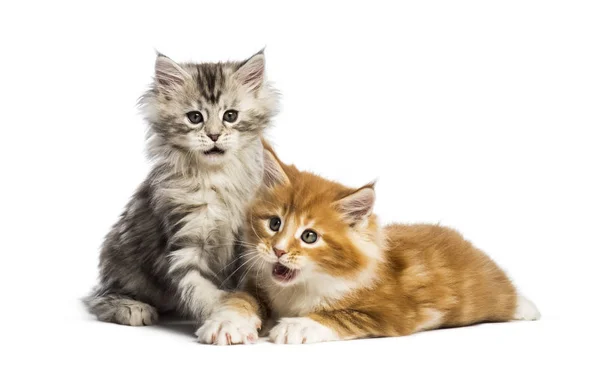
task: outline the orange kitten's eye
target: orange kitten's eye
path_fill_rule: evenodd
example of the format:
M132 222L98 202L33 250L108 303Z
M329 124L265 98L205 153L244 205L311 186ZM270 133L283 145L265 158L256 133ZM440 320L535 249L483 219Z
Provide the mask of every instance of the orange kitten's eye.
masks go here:
M269 227L272 231L277 232L279 229L281 225L281 221L279 217L274 217L270 219L269 223Z
M301 237L302 241L308 244L311 244L316 242L318 238L318 237L317 233L312 230L308 229L309 230L305 230L301 235Z

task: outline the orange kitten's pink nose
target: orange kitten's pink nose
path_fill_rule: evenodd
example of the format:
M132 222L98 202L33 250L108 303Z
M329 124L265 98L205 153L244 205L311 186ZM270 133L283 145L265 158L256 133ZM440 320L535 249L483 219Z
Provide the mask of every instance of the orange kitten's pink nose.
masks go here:
M286 251L281 250L274 247L273 246L273 250L275 254L277 257L281 257L282 255L286 254Z

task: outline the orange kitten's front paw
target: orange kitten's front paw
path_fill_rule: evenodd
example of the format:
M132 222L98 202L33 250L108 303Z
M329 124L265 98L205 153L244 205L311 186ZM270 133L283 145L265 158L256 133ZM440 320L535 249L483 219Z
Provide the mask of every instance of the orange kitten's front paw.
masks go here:
M198 339L201 343L220 345L247 344L256 342L258 338L258 333L257 329L261 327L261 320L256 316L245 316L234 310L222 310L211 315L196 332Z
M339 340L339 336L331 329L307 317L297 317L293 318L282 318L276 326L269 332L269 337L272 342L279 344L298 344L322 342L328 341Z

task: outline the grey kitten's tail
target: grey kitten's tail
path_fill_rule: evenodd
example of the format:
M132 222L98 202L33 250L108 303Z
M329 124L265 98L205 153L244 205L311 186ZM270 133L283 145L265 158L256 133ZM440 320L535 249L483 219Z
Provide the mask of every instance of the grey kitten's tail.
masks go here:
M158 320L158 312L153 306L133 299L123 294L99 291L95 291L89 296L82 300L90 313L95 315L101 321L133 326L139 326L155 324Z

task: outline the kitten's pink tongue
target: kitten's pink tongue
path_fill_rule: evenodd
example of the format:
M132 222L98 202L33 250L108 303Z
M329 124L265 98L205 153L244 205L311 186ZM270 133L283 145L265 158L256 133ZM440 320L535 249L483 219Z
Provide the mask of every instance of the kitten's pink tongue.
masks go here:
M278 279L279 280L286 281L290 281L294 278L295 278L297 271L288 268L279 263L278 263L274 265L272 273L274 277Z

